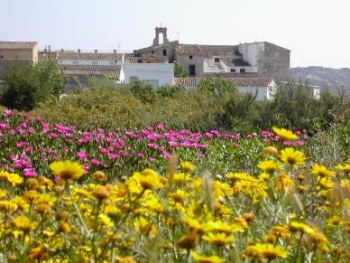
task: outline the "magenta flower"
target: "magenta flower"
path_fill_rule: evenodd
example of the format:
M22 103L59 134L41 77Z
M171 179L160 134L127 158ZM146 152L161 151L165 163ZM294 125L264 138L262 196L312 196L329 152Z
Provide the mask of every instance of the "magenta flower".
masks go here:
M137 158L140 159L144 157L144 153L139 152L138 154L137 152Z
M36 177L37 175L37 174L33 168L25 168L23 171L24 176L27 177Z
M84 151L79 151L77 154L78 158L83 161L86 161L87 159L87 153Z
M91 161L91 164L95 166L101 165L101 162L97 159L93 158Z
M153 163L154 162L158 161L157 160L157 159L153 157L149 157L148 160Z

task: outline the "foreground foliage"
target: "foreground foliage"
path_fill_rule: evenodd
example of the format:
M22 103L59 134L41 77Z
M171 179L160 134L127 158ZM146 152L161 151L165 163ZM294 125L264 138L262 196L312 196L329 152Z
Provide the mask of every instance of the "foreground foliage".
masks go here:
M0 127L1 131L0 212L0 262L272 262L348 262L350 258L348 250L350 229L350 196L349 127L347 117L342 117L329 131L318 134L309 139L306 134L274 127L273 132L265 131L260 134L239 135L213 131L205 133L194 133L188 130L168 131L163 123L140 131L134 130L107 132L102 129L83 131L59 124L52 125L39 118L6 110L1 116Z
M80 129L90 129L90 127L100 127L105 129L134 128L142 128L151 124L166 123L168 128L179 130L184 129L199 131L206 131L216 129L246 133L255 130L269 129L274 126L285 127L292 129L308 130L310 132L316 132L328 128L330 123L334 122L337 116L349 111L349 99L327 91L323 91L319 100L314 99L305 85L296 87L280 89L274 101L256 101L252 94L240 95L232 84L220 78L209 78L202 81L198 87L193 89L186 89L182 86L152 88L148 83L136 82L128 86L116 86L112 88L94 87L78 91L74 94L60 101L48 101L33 111L36 116L43 116L52 122L59 122L68 125L74 125Z

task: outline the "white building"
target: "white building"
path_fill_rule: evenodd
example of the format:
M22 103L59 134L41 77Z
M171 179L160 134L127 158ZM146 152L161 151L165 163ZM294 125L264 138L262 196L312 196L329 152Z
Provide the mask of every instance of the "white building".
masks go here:
M131 64L122 64L121 67L119 77L119 83L123 83L127 84L136 81L143 81L149 83L154 87L157 87L167 85L172 86L174 82L174 64L168 63L133 63Z
M222 78L225 80L233 84L241 94L250 93L255 96L256 94L256 100L262 101L263 100L271 100L274 98L277 91L277 87L276 83L273 79L269 78ZM206 79L202 77L189 77L187 78L175 78L174 85L183 85L187 88L193 88L198 86L202 80Z

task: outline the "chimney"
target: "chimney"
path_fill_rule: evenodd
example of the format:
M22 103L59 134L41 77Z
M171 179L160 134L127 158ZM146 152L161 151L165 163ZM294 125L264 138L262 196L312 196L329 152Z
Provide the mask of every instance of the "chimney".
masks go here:
M64 49L61 49L61 53L65 52L64 51Z
M98 53L98 50L96 48L94 52L97 53Z
M116 54L116 49L115 50L114 48L113 53Z
M51 52L51 47L52 46L48 45L48 51Z
M81 53L81 50L79 48L77 52L80 53Z

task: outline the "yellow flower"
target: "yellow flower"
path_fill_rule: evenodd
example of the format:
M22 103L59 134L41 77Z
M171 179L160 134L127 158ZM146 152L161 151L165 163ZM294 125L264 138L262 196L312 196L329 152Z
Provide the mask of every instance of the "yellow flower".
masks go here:
M135 263L136 261L131 257L123 257L123 258L118 256L116 260L117 263Z
M211 257L206 256L202 256L195 252L194 253L193 251L192 256L195 262L204 263L221 263L225 261L217 256L209 256Z
M274 178L274 184L277 190L281 190L282 191L287 192L292 188L294 187L294 181L291 179L290 178L287 173L283 172L282 173L278 175L278 176Z
M277 258L287 258L288 256L288 252L281 247L279 246L275 246L271 244L257 244L255 245L251 245L244 249L242 256L243 258L256 259L262 259L264 258L270 261Z
M259 163L258 167L266 172L271 174L279 170L282 166L280 163L274 160L267 160Z
M45 261L49 259L49 254L47 253L48 247L48 245L47 244L43 244L30 250L29 254L27 257L29 261L34 261L36 260L41 261Z
M187 173L176 173L175 175L174 173L173 182L176 184L181 184L187 181L193 180L192 179L192 178L191 174Z
M190 162L188 161L182 161L180 164L180 165L184 171L185 173L194 171L196 168L196 166Z
M302 233L310 234L314 232L314 229L308 225L300 222L294 221L293 221L288 224L289 231L290 230L292 232L296 232L298 231Z
M288 147L281 151L280 157L283 162L292 166L293 167L297 167L303 164L306 158L303 152L296 150L295 150L292 148Z
M232 235L227 235L224 233L208 233L201 238L204 240L205 240L210 243L216 246L223 246L227 244L228 243L232 243L234 240L234 236Z
M0 210L3 210L7 212L11 212L16 211L18 207L17 204L11 201L5 200L1 201L0 202Z
M341 218L337 215L334 215L334 216L327 220L327 226L333 227L341 225L343 222Z
M278 135L280 139L284 141L285 140L297 140L298 138L299 137L292 132L286 129L282 128L272 127L274 128L272 128L275 134Z
M104 199L107 199L109 197L110 193L106 187L101 185L99 185L95 187L92 193L94 197L100 201Z
M327 252L330 250L328 244L328 240L326 236L323 233L319 232L315 232L308 236L308 237L305 242L309 247L314 246L321 248L323 251ZM312 247L313 249L315 248L313 247Z
M0 189L0 199L4 197L6 197L7 193L6 190L2 189Z
M0 171L0 180L7 181L13 185L11 186L21 185L23 182L23 177L15 173L9 173L6 171Z
M180 189L177 189L175 193L169 193L168 196L170 198L176 203L178 203L183 204L184 200L185 199L190 195L184 191Z
M133 175L134 179L135 177L143 189L147 190L148 189L160 188L164 187L164 185L161 181L161 179L159 175L153 170L149 169L145 169L141 172L135 172Z
M256 244L256 246L262 258L267 258L265 259L272 260L278 258L287 258L288 256L288 252L281 247L272 245L273 244Z
M197 233L191 232L181 237L176 243L178 247L185 249L191 249L195 248L198 242L198 238Z
M66 160L67 161L57 161L50 164L50 166L49 166L53 173L61 179L65 181L68 180L77 180L83 175L84 171L84 169L82 165L77 162L74 162Z
M350 163L346 163L345 165L340 165L340 164L335 167L337 169L345 173L350 173Z
M185 222L186 222L189 228L189 231L192 232L196 233L200 235L205 233L206 228L204 224L200 223L198 220L191 218L187 217L186 219L185 217Z
M266 155L270 155L276 157L278 156L278 149L275 147L272 146L268 146L264 148L263 153Z
M113 222L107 215L103 214L99 214L98 217L99 221L101 222L103 226L108 227L106 228L114 227L114 223Z
M31 231L34 227L34 226L26 216L17 216L13 221L14 225L20 230L26 233Z
M330 170L325 166L317 164L315 164L312 169L312 171L311 173L318 176L322 178L325 177L329 177L334 175L335 173L335 172Z

